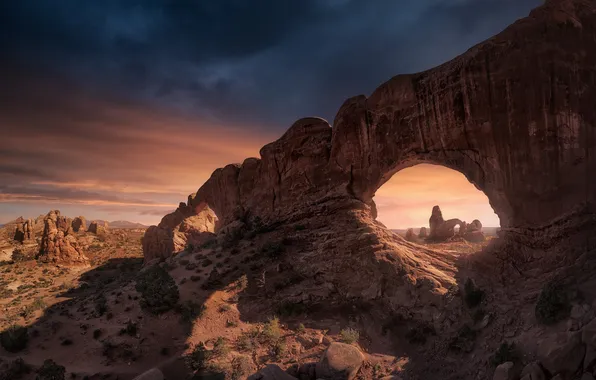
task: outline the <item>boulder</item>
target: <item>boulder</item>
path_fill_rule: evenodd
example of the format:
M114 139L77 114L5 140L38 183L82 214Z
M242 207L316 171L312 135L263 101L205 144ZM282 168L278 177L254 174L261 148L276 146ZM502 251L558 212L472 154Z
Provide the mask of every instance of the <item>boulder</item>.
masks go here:
M507 362L497 366L493 376L493 380L516 380L517 378L518 372L515 367L516 367L513 362Z
M538 342L538 354L543 367L548 370L551 374L561 374L564 378L575 373L579 368L583 361L586 350L585 346L582 342L581 333L577 332L563 332L554 334Z
M528 364L522 369L521 376L522 380L546 380L546 376L541 366L538 362L533 362Z
M320 361L316 367L316 374L318 378L333 380L350 380L355 378L363 363L365 358L358 348L352 345L336 342L332 342L325 351Z
M283 370L278 366L274 364L270 364L255 374L248 377L248 380L296 380L298 379L290 375Z
M596 349L596 319L594 319L591 321L583 327L581 335L582 341L582 342L591 347L595 349Z
M88 265L89 261L82 249L73 233L70 222L67 218L60 216L59 210L53 210L48 213L44 220L44 230L37 259L42 262L65 265Z
M133 380L164 380L165 378L163 374L160 370L156 368L153 368L149 370L134 378Z

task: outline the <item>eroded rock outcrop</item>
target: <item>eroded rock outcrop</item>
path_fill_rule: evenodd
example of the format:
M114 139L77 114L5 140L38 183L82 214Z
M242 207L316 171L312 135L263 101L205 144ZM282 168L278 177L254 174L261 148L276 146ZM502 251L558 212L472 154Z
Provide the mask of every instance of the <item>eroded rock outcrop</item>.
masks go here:
M35 240L34 223L32 219L26 219L28 220L19 221L17 224L14 235L14 240L18 242L23 243L27 241Z
M427 228L425 227L421 227L419 233L418 237L421 239L426 239L428 236Z
M469 224L464 222L460 228L460 235L466 240L473 242L481 242L486 239L484 234L482 231L482 224L479 220L475 219Z
M87 225L86 218L83 216L78 216L73 219L72 224L72 228L74 232L85 232Z
M213 236L218 220L214 212L205 203L194 206L189 206L182 202L174 212L164 216L158 226L152 226L147 229L142 240L143 250L145 263L151 262L155 259L164 259L174 254L183 250L190 244L196 246L200 245Z
M332 127L323 119L307 118L299 120L278 140L263 147L259 157L216 170L209 179L189 200L190 208L205 203L218 215L222 226L249 216L280 223L296 219L328 201L363 202L374 215L373 198L377 189L399 170L423 162L443 165L459 171L487 195L491 205L501 220L502 234L515 243L530 247L553 247L561 240L585 234L586 239L575 239L580 245L596 239L591 231L596 223L596 177L590 175L596 168L596 112L593 101L596 96L596 40L584 37L596 33L596 7L591 0L551 0L496 36L472 48L464 54L436 68L416 74L396 76L380 86L369 97L357 96L345 101L337 113Z
M48 213L44 220L44 230L41 241L39 253L37 259L43 262L67 265L88 265L89 262L73 233L71 225L72 220L60 215L60 211L54 210Z
M434 206L429 221L430 230L428 239L434 241L445 241L455 236L455 227L460 225L460 230L465 223L458 219L443 220L442 212L439 206Z
M89 225L88 232L94 233L95 234L99 234L106 233L109 227L107 222L99 221L92 221Z

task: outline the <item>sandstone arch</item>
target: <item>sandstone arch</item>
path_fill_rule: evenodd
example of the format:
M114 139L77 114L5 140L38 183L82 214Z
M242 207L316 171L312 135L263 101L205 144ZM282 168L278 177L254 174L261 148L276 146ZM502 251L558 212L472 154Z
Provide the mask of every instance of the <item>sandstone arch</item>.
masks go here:
M189 200L190 207L205 203L214 210L223 226L238 219L258 216L265 220L280 222L360 203L375 215L373 197L377 189L399 170L420 163L439 164L463 173L471 183L486 194L492 207L501 220L502 233L531 246L544 246L592 224L596 194L596 138L594 131L596 124L596 40L590 37L596 33L596 6L589 0L550 0L496 36L472 48L464 54L436 68L416 74L397 76L383 84L368 97L361 95L347 100L340 108L331 127L324 119L312 118L298 120L281 138L263 147L259 157L216 170L209 179Z

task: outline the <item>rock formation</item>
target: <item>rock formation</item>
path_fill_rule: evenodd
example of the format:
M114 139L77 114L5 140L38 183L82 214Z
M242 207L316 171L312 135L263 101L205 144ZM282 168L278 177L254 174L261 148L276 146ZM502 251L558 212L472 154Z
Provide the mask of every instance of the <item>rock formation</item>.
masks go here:
M426 239L428 236L427 228L425 227L421 227L419 233L418 237L421 239Z
M106 233L108 228L108 222L92 221L89 226L88 231L89 232L96 234Z
M28 219L25 221L19 222L16 227L14 235L14 240L18 242L23 243L26 241L35 240L34 224L32 219Z
M414 241L416 240L416 236L413 229L412 228L408 228L405 235L406 240L410 241Z
M442 212L439 206L434 206L432 210L431 216L429 220L430 231L428 239L434 241L445 241L455 236L455 227L460 225L460 231L464 223L458 219L443 220Z
M353 200L363 203L374 216L373 198L377 189L401 169L420 163L434 163L460 171L478 188L486 194L492 207L501 220L502 232L511 242L528 247L549 247L561 240L585 234L586 239L574 239L580 245L596 239L590 232L596 223L596 177L591 175L596 169L596 109L593 105L596 94L596 40L584 37L596 32L596 14L593 2L585 0L551 0L496 36L472 48L464 54L436 68L416 74L396 76L380 86L368 98L362 95L347 100L340 108L331 127L325 120L314 118L299 119L280 139L263 147L259 156L216 170L209 179L188 201L190 208L205 203L214 211L223 226L247 216L280 223L309 213L329 201L348 204Z
M460 235L466 240L473 242L481 242L486 239L484 234L482 231L482 224L479 220L475 219L469 224L464 222L460 229Z
M75 217L72 222L72 228L74 232L85 232L86 228L86 218L83 216L78 216L80 217Z
M195 207L189 206L182 201L174 212L164 216L158 226L152 226L147 229L142 240L144 258L146 263L156 259L164 259L172 255L185 249L188 244L198 245L201 244L213 236L218 220L215 214L205 203L196 205Z
M39 253L37 257L42 262L66 265L88 265L89 261L83 252L74 235L71 225L71 220L63 216L60 216L60 211L54 210L48 213L44 220L44 230L41 241Z

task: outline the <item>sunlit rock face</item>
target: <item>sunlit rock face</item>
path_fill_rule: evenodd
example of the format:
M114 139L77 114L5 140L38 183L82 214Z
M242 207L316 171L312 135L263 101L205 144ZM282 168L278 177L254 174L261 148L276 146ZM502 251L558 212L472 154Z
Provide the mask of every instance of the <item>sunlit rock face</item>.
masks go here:
M184 203L180 203L179 207L172 213L164 216L158 226L152 226L148 228L142 240L143 250L145 263L153 262L155 260L162 260L184 250L189 246L198 246L213 236L218 219L212 210L204 203L194 207L188 206Z
M39 253L37 259L42 262L66 265L89 265L89 260L84 253L75 236L71 225L73 221L61 215L59 210L51 210L44 219L44 229L41 241Z
M494 37L472 48L461 56L436 68L421 73L396 76L380 86L368 97L361 95L346 100L337 113L332 128L324 119L312 118L299 119L280 139L263 147L259 156L216 170L209 179L189 200L190 208L206 203L219 218L218 228L241 219L258 217L264 220L281 223L310 214L329 201L350 204L354 201L362 202L374 214L374 194L396 171L420 163L438 164L460 171L478 188L484 192L501 221L502 233L515 241L532 247L553 245L562 238L593 227L594 202L596 197L596 133L596 106L596 40L584 37L596 33L596 5L588 0L551 0Z

